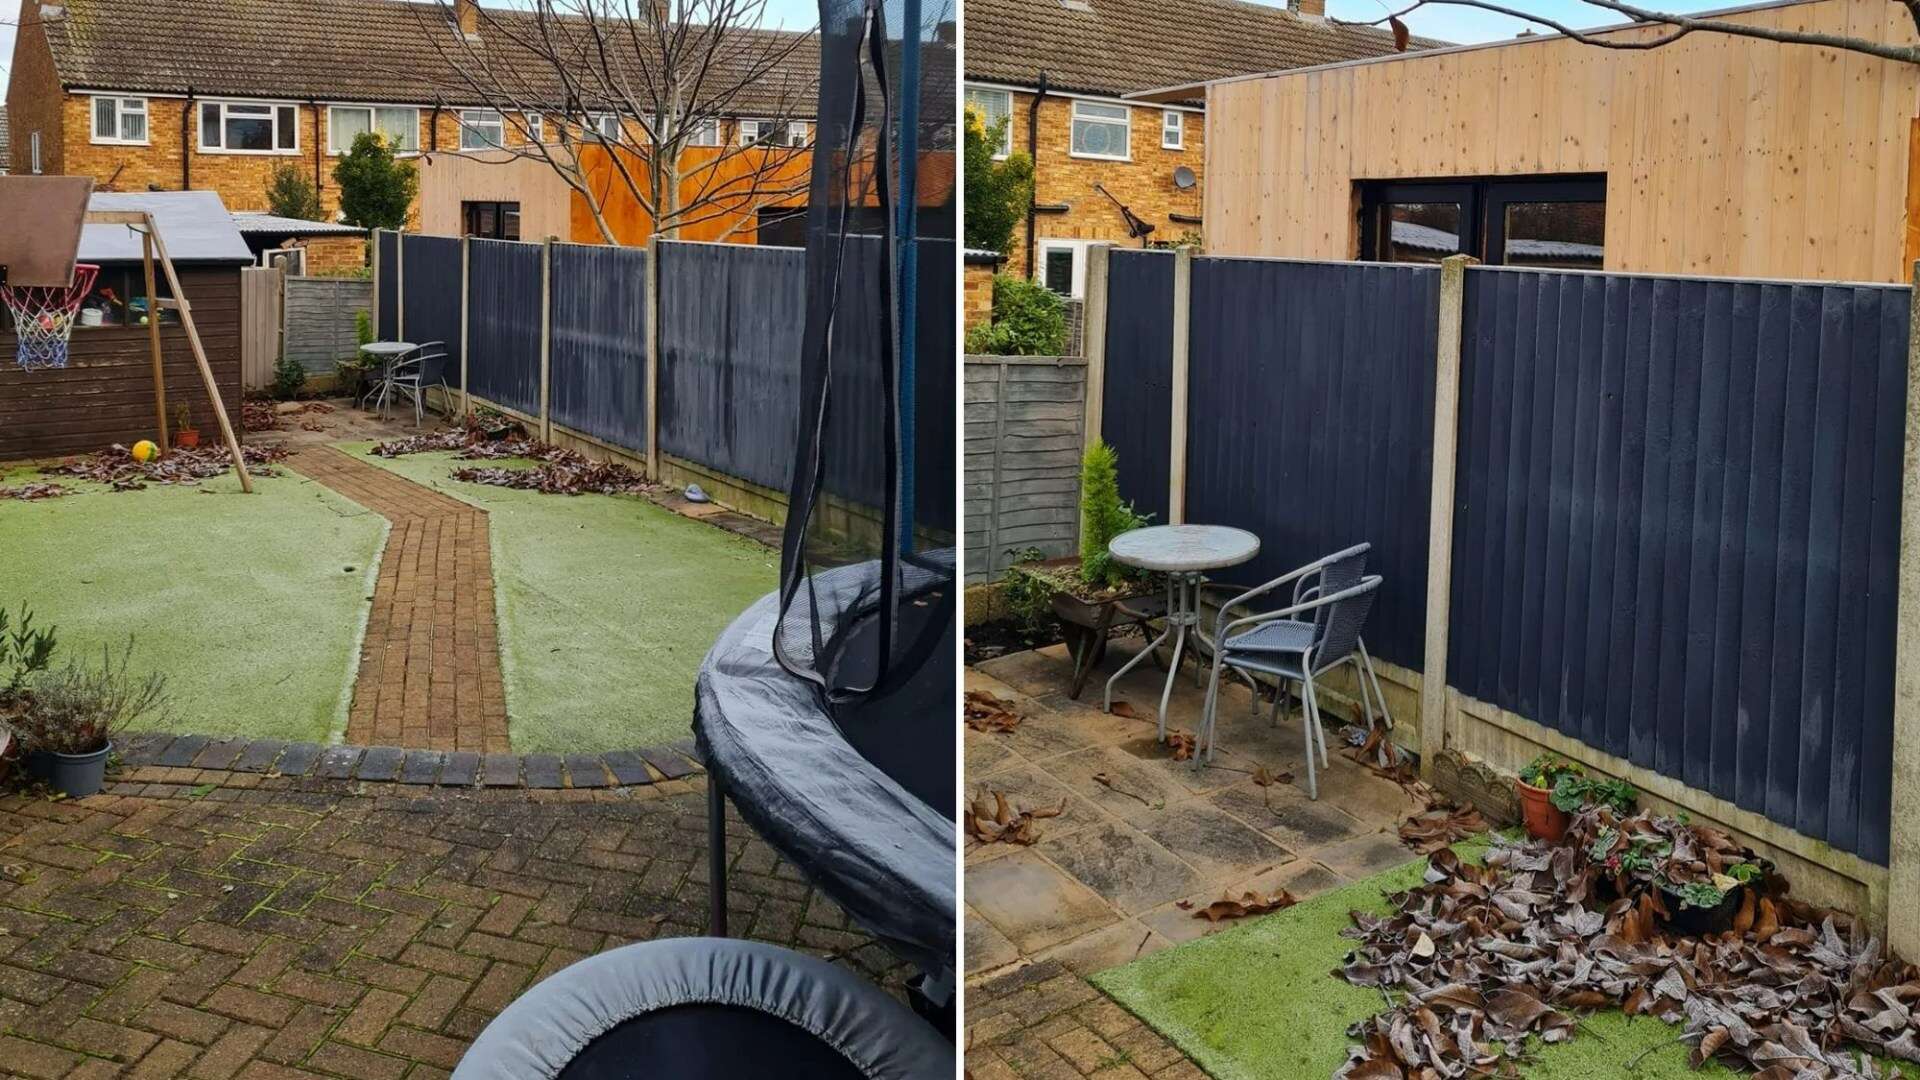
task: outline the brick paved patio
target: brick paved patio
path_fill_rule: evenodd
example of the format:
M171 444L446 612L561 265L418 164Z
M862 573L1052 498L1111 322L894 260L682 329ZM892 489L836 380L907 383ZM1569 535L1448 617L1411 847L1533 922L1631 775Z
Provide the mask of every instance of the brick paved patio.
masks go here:
M704 779L698 775L641 786L539 790L436 787L151 766L132 770L103 795L72 803L0 796L0 1075L31 1077L349 1078L359 1080L443 1077L490 1018L533 982L586 955L636 940L701 933L705 924ZM899 992L907 972L737 821L729 828L729 907L735 932L837 958Z
M376 580L345 737L349 743L477 752L504 752L510 749L497 635L488 521L485 511L432 490L331 447L302 449L287 460L290 467L392 522Z

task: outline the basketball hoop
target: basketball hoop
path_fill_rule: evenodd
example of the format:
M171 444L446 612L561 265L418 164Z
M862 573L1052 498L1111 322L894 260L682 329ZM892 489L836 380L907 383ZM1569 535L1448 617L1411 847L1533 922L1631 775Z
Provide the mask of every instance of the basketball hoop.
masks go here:
M12 313L17 341L16 360L23 370L67 367L69 341L80 304L91 291L99 270L97 265L75 264L71 283L65 287L0 285L0 299Z

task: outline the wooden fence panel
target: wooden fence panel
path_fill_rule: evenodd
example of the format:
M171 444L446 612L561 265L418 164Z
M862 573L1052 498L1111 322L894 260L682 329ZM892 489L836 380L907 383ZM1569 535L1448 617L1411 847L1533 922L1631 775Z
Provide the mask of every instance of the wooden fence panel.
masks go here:
M298 362L312 375L332 375L339 361L355 357L358 349L358 315L370 311L372 300L372 283L366 280L300 277L287 277L284 284L284 355Z
M1080 459L1084 427L1086 372L1085 360L1074 358L967 356L965 363L965 534L967 580L990 581L1033 548L1048 558L1077 551Z
M243 387L248 390L261 389L272 384L274 368L281 354L283 318L283 285L287 277L285 268L275 267L247 267L240 271L240 329Z

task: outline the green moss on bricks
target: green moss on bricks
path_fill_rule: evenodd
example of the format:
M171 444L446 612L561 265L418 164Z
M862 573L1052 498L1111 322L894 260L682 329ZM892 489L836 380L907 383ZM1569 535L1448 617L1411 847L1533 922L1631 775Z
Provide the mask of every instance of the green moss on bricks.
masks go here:
M778 586L778 553L749 540L667 511L640 497L595 495L561 496L456 482L449 475L457 464L449 453L412 455L386 461L368 455L366 442L341 447L356 457L488 510L510 737L520 753L584 753L667 743L690 735L696 668L722 629L749 604Z
M170 725L175 731L323 742L344 726L357 643L387 522L326 489L282 469L282 476L256 478L254 495L242 495L231 474L191 486L151 486L142 491L110 492L98 485L59 479L80 494L40 502L0 501L0 604L30 603L41 621L59 624L62 655L96 654L102 645L135 637L134 668L165 672L173 705ZM16 467L0 480L5 485L49 479Z

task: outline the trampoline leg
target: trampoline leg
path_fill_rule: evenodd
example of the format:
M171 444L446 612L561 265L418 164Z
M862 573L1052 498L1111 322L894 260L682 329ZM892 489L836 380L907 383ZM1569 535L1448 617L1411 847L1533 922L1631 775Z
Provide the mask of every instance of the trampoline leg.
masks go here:
M717 776L709 770L708 775L709 797L709 831L710 921L709 934L714 937L727 938L727 860L725 826L725 796Z

